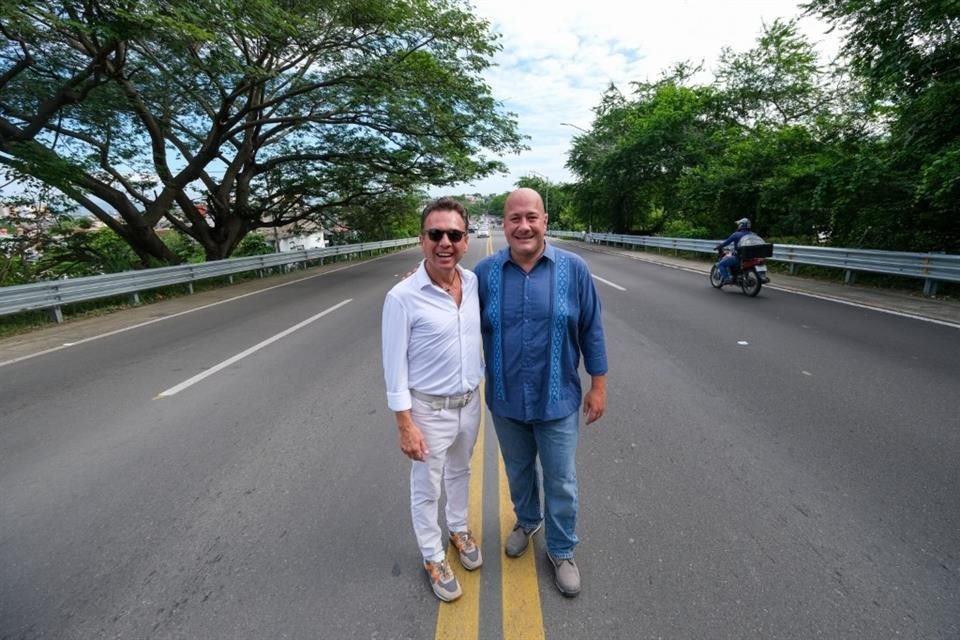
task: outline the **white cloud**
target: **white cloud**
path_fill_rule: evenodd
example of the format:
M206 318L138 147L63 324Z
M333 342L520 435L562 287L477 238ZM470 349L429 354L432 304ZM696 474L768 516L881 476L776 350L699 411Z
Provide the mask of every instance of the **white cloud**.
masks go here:
M503 158L510 170L508 176L496 176L468 185L433 191L433 195L464 192L494 193L510 190L519 178L535 170L555 182L568 182L573 178L564 166L571 139L580 132L559 123L565 122L589 129L594 109L610 82L627 91L629 81L653 81L674 64L681 61L703 62L709 71L716 63L724 46L741 52L753 47L764 26L779 18L800 18L801 10L795 0L699 0L647 1L589 0L585 1L509 0L471 0L476 14L488 20L495 32L501 33L503 48L485 77L495 96L508 110L517 114L520 132L528 136L529 152ZM826 34L827 26L810 18L800 19L801 31L820 47L824 62L837 52L838 36Z

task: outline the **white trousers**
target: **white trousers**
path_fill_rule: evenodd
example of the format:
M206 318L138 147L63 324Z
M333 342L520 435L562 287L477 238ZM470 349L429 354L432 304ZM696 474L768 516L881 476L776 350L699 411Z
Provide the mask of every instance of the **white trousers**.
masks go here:
M410 481L411 493L411 512L415 535L424 560L432 562L442 560L445 555L445 545L438 520L442 481L446 494L446 523L449 532L467 530L470 470L469 464L479 430L481 401L479 393L475 393L467 405L457 409L434 409L428 402L412 397L412 419L423 432L429 453L425 461L412 462Z

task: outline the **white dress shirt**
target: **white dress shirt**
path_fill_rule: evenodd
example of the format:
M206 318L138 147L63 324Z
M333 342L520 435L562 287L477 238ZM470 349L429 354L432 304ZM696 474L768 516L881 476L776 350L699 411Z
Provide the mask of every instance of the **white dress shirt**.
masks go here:
M437 396L456 396L477 388L483 376L482 345L477 278L473 273L458 266L462 285L462 299L459 308L452 296L432 283L422 262L414 274L398 283L389 291L385 299L382 316L382 354L388 405L393 412L411 409L410 389Z

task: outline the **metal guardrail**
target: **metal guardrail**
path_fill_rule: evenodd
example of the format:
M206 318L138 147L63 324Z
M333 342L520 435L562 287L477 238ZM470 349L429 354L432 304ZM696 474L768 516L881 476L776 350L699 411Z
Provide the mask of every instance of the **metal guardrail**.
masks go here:
M938 282L960 282L960 255L936 253L903 252L778 244L774 244L773 260L790 264L790 273L796 273L799 264L840 269L844 271L844 283L853 284L857 272L868 272L924 279L924 295L935 296ZM702 253L715 253L714 248L721 240L707 240L614 234L565 231L549 231L549 235L595 243L628 246L628 245Z
M42 309L50 309L52 319L57 322L63 322L62 305L124 295L129 295L134 302L139 302L138 292L172 285L187 284L192 294L194 282L216 277L220 277L324 259L416 245L419 238L402 239L333 246L323 248L236 258L204 263L187 264L143 270L18 285L0 288L0 315L4 315Z

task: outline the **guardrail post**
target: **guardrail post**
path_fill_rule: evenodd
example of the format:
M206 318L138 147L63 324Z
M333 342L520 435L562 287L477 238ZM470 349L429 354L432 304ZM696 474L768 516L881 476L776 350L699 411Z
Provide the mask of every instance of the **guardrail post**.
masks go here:
M848 269L844 273L844 284L851 285L855 283L856 277L856 272Z
M937 281L928 278L924 280L924 284L923 293L926 297L933 297L936 295L937 287Z
M798 264L794 262L790 262L789 264L789 268L788 273L791 275L797 275L799 271L799 266Z
M131 305L139 305L141 301L140 300L138 292L134 292L128 295L128 299Z
M228 277L228 281L231 285L234 284L234 278L233 274L229 274Z
M49 314L50 320L58 324L63 323L64 320L62 311L62 307L56 306L49 309Z
M187 285L188 293L191 295L195 294L194 293L194 287L193 282L188 282Z

